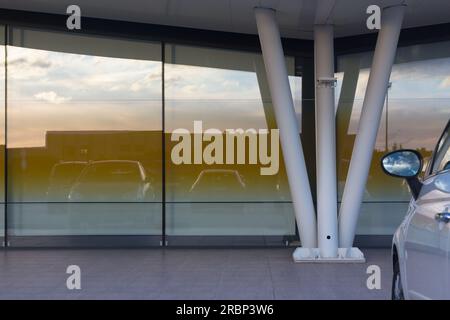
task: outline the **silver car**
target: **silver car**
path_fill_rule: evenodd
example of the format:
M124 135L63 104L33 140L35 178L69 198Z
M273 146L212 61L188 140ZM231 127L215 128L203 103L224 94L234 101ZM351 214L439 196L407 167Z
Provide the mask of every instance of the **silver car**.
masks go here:
M423 161L421 155L415 150L398 150L385 155L382 160L382 166L385 172L389 175L406 179L413 196L410 202L407 214L400 226L394 234L392 250L393 266L392 299L450 299L450 178L450 120L437 145L424 173L424 179L417 177L422 170Z

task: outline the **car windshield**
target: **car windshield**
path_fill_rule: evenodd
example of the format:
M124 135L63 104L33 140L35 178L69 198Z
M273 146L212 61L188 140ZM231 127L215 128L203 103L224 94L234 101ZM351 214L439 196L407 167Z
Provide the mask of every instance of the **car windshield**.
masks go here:
M203 174L200 179L201 183L208 184L223 184L237 186L235 187L241 186L239 182L239 180L236 174L234 173L226 173L220 172L222 173L211 173Z
M229 172L225 171L208 171L206 172L202 172L192 188L193 191L205 190L222 189L237 190L245 188L240 178L236 172L232 171Z
M61 163L63 164L58 164L53 167L50 178L50 185L64 185L71 184L79 175L85 167L87 165L84 163Z
M140 182L141 180L138 164L131 162L105 162L101 163L95 163L88 166L79 180L80 183L103 183Z

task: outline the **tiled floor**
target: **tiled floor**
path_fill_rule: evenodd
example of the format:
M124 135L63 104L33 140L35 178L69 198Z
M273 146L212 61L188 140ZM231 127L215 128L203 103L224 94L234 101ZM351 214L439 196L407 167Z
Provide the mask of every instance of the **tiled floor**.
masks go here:
M291 258L292 248L286 249L134 249L100 250L47 250L37 249L0 251L0 299L388 299L390 292L391 267L389 249L373 249L363 250L367 260L367 264L294 264ZM366 286L366 267L374 263L381 268L382 286L381 290L369 290ZM66 286L66 269L68 265L78 265L81 269L81 290L68 290Z

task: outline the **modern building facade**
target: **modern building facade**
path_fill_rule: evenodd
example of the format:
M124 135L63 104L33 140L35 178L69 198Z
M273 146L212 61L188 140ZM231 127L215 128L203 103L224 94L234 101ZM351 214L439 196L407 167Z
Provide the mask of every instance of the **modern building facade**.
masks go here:
M227 129L268 130L277 128L267 74L261 51L254 15L234 15L252 21L236 23L231 31L216 10L208 20L207 1L194 1L202 20L197 22L173 8L166 21L148 18L119 4L104 16L90 1L78 1L82 11L81 30L67 30L66 3L29 5L24 1L0 1L0 133L1 147L0 181L0 230L4 246L273 246L296 245L299 239L288 180L281 150L277 171L271 175L260 175L261 164L250 160L250 138L246 142L246 155L241 163L195 161L194 143L199 140L203 150L209 143L193 128L201 121L202 130L217 129L224 135ZM450 115L450 10L448 2L433 0L420 16L421 1L409 1L398 45L357 227L356 244L362 246L387 246L406 211L410 197L407 185L400 180L383 175L379 159L387 152L401 147L419 150L425 157L429 156ZM376 42L376 32L365 29L367 1L338 1L326 12L335 19L334 51L336 123L337 207L341 203ZM316 203L316 129L313 24L320 7L313 8L312 1L301 1L303 7L290 1L280 1L275 4L262 4L276 9L281 31L287 72L313 198ZM187 129L192 143L192 163L174 164L172 153L178 142L172 134L180 129ZM244 12L260 3L238 5L236 1L225 2ZM371 1L383 7L399 1ZM294 17L301 18L302 24L290 21ZM124 9L123 20L116 15ZM159 1L170 6L170 1Z

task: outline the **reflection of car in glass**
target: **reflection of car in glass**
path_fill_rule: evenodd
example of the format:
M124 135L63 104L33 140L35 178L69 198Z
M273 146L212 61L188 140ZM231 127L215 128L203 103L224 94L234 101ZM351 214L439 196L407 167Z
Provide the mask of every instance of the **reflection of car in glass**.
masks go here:
M392 285L392 299L450 299L450 175L450 120L427 166L424 179L419 179L418 175L421 171L423 161L421 155L415 150L399 150L389 153L382 158L383 171L392 176L405 178L413 195L406 217L394 235L392 252L394 273Z
M242 195L242 193L246 187L244 180L237 170L223 169L207 169L200 172L200 173L190 189L190 193L195 196L205 196L209 198L210 196L225 197L230 196L230 194Z
M140 201L153 200L155 196L152 187L143 167L139 161L119 160L106 160L104 161L93 161L88 164L81 173L71 189L69 196L70 202L85 201Z
M70 191L73 184L79 175L86 166L88 162L78 161L63 161L65 162L60 162L54 165L51 170L49 179L49 183L47 191L47 197L48 201L66 201L68 197Z

